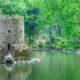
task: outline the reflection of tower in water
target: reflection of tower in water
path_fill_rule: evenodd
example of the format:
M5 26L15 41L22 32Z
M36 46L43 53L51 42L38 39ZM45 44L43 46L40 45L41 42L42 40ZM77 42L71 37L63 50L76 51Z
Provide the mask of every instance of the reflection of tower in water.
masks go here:
M0 80L26 80L31 72L31 65L26 64L22 65L24 64L11 65L7 65L3 64L5 65L0 65ZM9 68L10 68L10 69L9 70Z
M7 80L14 80L12 79L12 75L13 75L11 71L12 71L13 67L13 64L4 64L4 67L6 71L5 70L6 74L6 77L4 76ZM4 78L4 80L5 80L5 79Z
M8 72L7 79L9 80L13 80L11 79L12 77L11 72Z

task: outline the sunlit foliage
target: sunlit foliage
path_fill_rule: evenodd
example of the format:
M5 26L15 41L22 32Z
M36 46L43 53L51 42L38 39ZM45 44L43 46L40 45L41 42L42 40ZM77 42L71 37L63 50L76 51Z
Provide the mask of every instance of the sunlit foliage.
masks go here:
M25 24L26 40L27 40L31 43L32 41L33 43L35 39L35 35L36 36L41 33L42 34L44 35L44 31L46 35L45 37L51 38L49 39L52 40L53 36L52 38L53 35L55 39L55 42L53 41L50 41L57 46L58 46L58 44L64 44L57 38L62 37L62 38L65 45L64 46L66 48L74 49L73 48L79 49L80 47L80 0L0 0L0 14L12 15L16 14L14 15L20 15L24 16L25 20ZM56 25L59 28L55 28ZM63 46L61 46L59 45L61 47ZM56 30L58 31L55 31Z

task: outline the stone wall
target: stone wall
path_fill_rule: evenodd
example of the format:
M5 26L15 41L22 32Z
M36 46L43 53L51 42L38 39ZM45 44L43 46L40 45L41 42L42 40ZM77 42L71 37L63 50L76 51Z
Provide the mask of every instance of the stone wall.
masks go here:
M23 43L24 44L25 43L24 34L24 18L21 16L4 16L0 15L0 51L1 49L4 50L6 52L10 51L13 52L14 50L14 49L13 45L16 44L22 44Z

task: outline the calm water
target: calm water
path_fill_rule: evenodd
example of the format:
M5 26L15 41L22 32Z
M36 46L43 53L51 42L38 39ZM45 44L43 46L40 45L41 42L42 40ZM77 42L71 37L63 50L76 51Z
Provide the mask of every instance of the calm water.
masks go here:
M80 55L78 54L79 55L73 54L65 54L58 52L53 52L50 51L46 52L33 52L32 57L37 57L41 59L41 62L37 63L29 64L25 64L9 65L0 65L0 80L80 80Z

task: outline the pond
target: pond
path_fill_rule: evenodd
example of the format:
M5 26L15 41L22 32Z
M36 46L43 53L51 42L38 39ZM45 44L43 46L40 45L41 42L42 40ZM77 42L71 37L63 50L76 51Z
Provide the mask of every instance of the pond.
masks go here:
M11 65L7 65L1 64L0 67L0 80L80 80L80 55L78 54L66 54L56 51L35 51L33 52L32 53L32 57L36 57L41 59L41 61L39 62L28 64L21 64Z

